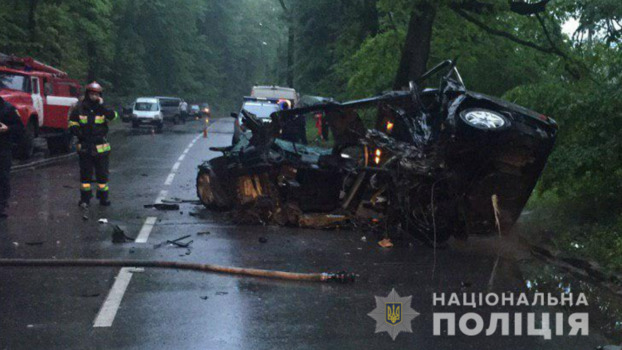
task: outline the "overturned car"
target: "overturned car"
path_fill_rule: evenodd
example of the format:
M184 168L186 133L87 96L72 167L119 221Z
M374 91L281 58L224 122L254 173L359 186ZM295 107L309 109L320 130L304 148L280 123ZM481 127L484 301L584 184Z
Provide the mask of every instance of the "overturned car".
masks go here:
M273 113L268 123L243 110L243 122L252 135L229 147L211 149L223 152L223 156L215 158L200 165L197 180L197 196L207 208L218 210L234 210L239 216L255 222L318 227L339 224L346 220L352 223L373 223L390 232L408 232L432 244L444 242L451 236L466 238L470 233L508 230L517 220L541 173L555 141L557 125L553 119L499 99L467 91L453 62L448 60L441 63L411 83L409 91L398 91L367 99L342 103L330 102ZM318 111L324 114L334 138L332 149L315 148L279 139L285 125L298 116ZM440 87L435 89L419 89L422 82L440 74Z

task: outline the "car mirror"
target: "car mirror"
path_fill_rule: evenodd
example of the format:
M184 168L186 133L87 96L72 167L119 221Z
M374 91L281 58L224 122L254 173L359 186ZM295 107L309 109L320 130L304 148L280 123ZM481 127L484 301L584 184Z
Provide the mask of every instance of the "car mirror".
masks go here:
M230 115L232 118L236 118L238 117L238 113L232 112L231 111Z

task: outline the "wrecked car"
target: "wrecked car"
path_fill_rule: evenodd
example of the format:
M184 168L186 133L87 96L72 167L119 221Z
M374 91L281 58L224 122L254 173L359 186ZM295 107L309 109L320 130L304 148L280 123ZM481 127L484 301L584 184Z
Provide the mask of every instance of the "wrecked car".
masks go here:
M207 208L218 210L234 210L249 221L313 227L328 227L345 221L374 223L390 233L408 232L431 244L440 244L450 237L465 238L472 233L508 230L518 218L544 167L555 141L558 126L553 119L508 102L467 90L453 61L446 60L411 83L409 91L394 91L372 98L342 103L331 101L322 104L272 113L270 123L261 120L243 110L243 122L252 134L229 147L211 148L224 154L200 165L197 180L197 193L200 200ZM333 148L317 148L285 141L279 138L283 126L296 116L323 111L334 138ZM440 76L440 87L421 89L421 85L434 76Z

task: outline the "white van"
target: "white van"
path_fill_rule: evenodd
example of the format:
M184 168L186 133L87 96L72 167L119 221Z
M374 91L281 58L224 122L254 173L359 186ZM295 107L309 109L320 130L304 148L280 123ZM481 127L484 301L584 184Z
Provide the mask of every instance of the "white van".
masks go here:
M289 99L292 103L292 107L296 106L298 102L299 97L295 89L286 87L272 86L253 86L251 93L251 97L257 98L274 99Z
M138 98L134 103L132 107L132 115L131 120L133 128L138 128L142 125L151 125L155 126L157 131L162 131L164 120L164 115L163 115L159 100L156 98Z

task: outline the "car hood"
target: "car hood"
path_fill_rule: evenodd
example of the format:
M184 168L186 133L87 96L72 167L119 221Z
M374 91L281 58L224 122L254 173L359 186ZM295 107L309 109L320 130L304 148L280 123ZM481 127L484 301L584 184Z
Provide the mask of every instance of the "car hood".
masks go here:
M134 114L139 117L148 118L153 118L159 115L159 112L157 111L138 111L134 110L133 113Z

